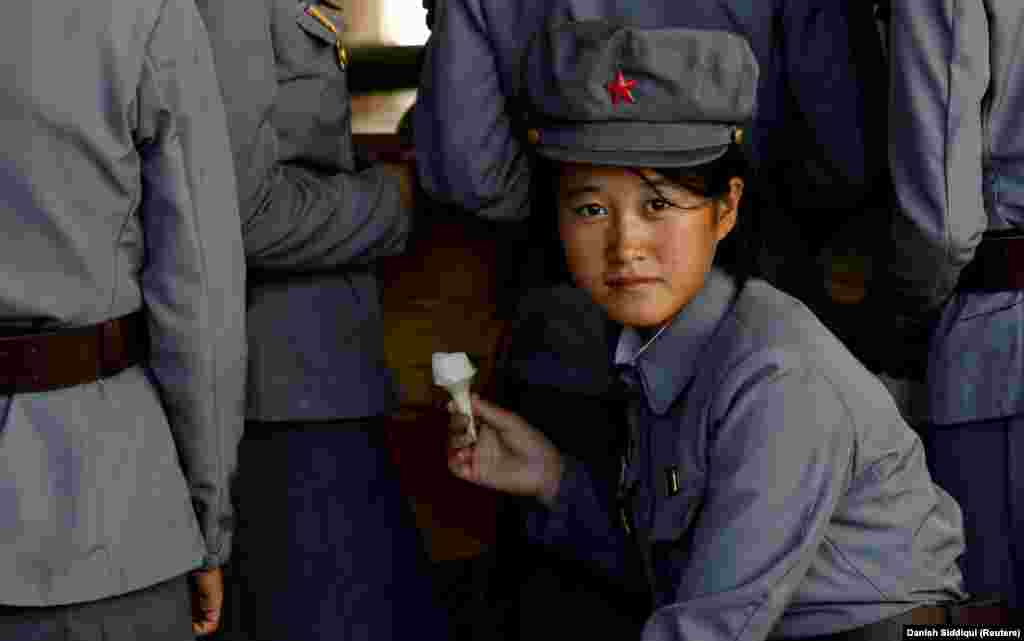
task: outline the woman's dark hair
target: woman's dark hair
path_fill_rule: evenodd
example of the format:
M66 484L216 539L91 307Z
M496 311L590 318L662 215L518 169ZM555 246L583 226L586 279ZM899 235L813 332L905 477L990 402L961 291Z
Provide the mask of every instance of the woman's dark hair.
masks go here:
M738 144L731 144L723 156L704 165L656 170L662 176L700 195L723 200L730 192L730 179L737 177L744 180L744 190L736 226L718 246L713 262L735 277L738 292L749 278L759 276L760 207L755 181L746 155ZM557 163L539 159L535 167L535 175L539 178L534 185L537 206L532 217L533 235L544 248L547 277L553 282L565 282L571 279L558 230L557 215L552 209L557 201L559 170Z

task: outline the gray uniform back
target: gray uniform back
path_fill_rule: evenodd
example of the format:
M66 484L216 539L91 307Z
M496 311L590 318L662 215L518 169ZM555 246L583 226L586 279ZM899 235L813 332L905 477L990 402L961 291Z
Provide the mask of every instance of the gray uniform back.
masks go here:
M227 488L242 427L244 380L244 258L226 126L206 33L191 0L98 0L87 3L5 3L0 11L0 42L7 64L0 66L0 168L0 209L4 223L0 241L0 324L16 326L32 319L45 327L87 326L144 308L149 320L151 362L102 381L53 391L0 398L0 604L43 606L98 599L150 586L206 563L223 565L230 549L231 511Z

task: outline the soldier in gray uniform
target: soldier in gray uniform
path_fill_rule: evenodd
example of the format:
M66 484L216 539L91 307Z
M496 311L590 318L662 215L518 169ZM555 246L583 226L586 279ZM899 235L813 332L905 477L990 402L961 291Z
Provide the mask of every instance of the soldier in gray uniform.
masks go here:
M630 397L630 430L616 502L594 483L587 467L561 452L518 416L477 398L473 408L482 425L477 442L468 444L462 417L453 418L449 467L457 476L480 485L538 499L527 526L534 538L611 576L624 576L629 546L639 548L653 601L642 639L741 640L818 637L838 640L899 638L905 623L942 623L964 594L956 559L964 550L960 511L955 501L930 480L920 439L904 422L890 394L800 302L722 262L718 253L733 233L742 233L743 164L735 143L737 126L750 118L759 68L745 39L733 33L682 29L644 30L596 20L556 26L534 41L523 63L531 142L549 164L557 208L557 224L573 278L622 328L613 359Z
M1024 4L984 0L921 3L908 0L891 1L891 164L900 207L891 230L891 245L884 275L879 279L880 305L917 323L932 339L926 356L927 423L921 430L935 480L957 498L964 511L967 549L963 562L966 587L974 595L996 594L1008 600L1012 610L1024 609L1024 341L1024 242L1019 233L1024 224L1024 30Z
M359 640L447 636L446 623L431 584L425 551L386 445L382 418L399 407L396 384L384 360L383 329L374 261L404 250L412 215L399 180L382 167L362 166L353 153L343 15L329 5L283 0L199 0L199 8L209 30L225 103L238 180L248 270L249 379L246 436L241 445L236 495L239 523L224 636L232 639Z
M243 247L227 128L207 35L192 0L99 0L87 3L5 3L0 11L0 38L8 62L0 68L0 137L0 208L4 222L0 248L4 267L0 287L0 605L0 639L6 640L185 641L216 629L220 612L221 572L231 549L233 525L229 488L243 425L245 360ZM190 608L188 574L195 590Z

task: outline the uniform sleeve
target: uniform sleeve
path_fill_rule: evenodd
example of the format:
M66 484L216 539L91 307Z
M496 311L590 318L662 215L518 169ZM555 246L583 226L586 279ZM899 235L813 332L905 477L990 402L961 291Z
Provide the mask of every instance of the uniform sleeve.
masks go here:
M229 555L233 520L229 490L243 427L245 369L244 260L235 180L224 113L207 36L192 0L167 0L148 46L137 98L143 194L140 210L146 246L146 259L141 280L149 319L150 341L150 370L163 401L207 548L205 567L224 565Z
M587 468L575 458L563 454L564 469L555 503L550 510L539 506L527 513L527 536L536 542L545 545L566 558L586 563L605 577L622 584L628 584L631 578L628 566L630 558L627 552L627 541L622 531L613 526L610 505L602 500Z
M301 166L274 162L258 187L258 192L244 206L244 228L245 250L250 268L271 270L308 271L371 263L379 259L403 252L411 229L411 212L401 206L398 178L377 167L354 173L323 174Z
M753 363L723 386L722 404L713 410L720 426L710 435L708 481L703 506L692 527L688 558L676 589L675 603L657 610L645 625L644 641L763 641L776 624L825 540L826 529L849 480L854 431L845 407L830 382L810 367L784 368Z
M527 216L530 191L530 169L528 157L514 133L509 101L502 86L496 50L488 35L499 29L515 28L511 25L489 23L475 0L449 0L437 3L434 30L426 48L414 119L415 143L421 184L428 193L442 202L452 202L489 220L521 220Z
M891 71L890 77L889 154L899 206L892 224L887 254L878 267L884 270L885 299L895 311L913 315L934 311L950 298L962 269L971 261L988 223L983 201L982 170L985 154L982 129L983 101L989 82L989 38L986 12L981 0L956 1L946 0L923 4L912 0L892 0L890 29Z
M287 162L280 161L282 143L270 119L278 94L277 61L271 27L270 2L247 3L243 0L201 0L198 7L209 31L227 116L238 187L246 256L249 268L288 271L312 271L373 262L377 258L402 252L409 232L412 213L400 207L399 180L378 167L361 171L330 173L306 166L299 155Z

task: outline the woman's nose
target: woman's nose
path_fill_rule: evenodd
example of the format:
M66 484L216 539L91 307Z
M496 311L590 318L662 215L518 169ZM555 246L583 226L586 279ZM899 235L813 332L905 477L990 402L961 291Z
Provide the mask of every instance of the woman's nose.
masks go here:
M613 262L625 264L646 259L650 253L651 231L648 225L642 220L635 216L618 217L609 227L608 248L609 257Z

